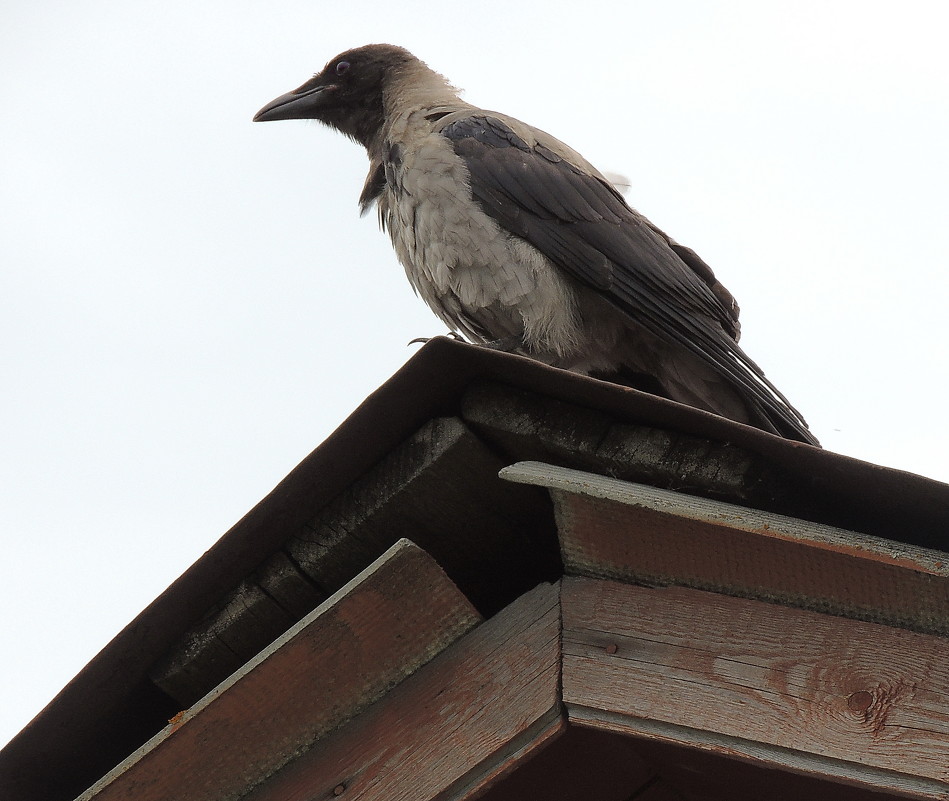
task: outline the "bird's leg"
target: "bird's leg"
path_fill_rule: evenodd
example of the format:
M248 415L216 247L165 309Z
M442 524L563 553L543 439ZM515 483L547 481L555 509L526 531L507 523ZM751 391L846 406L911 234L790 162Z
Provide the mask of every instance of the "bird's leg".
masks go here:
M424 344L436 337L420 337L410 340L406 345L419 344ZM451 331L442 336L445 336L450 339L461 342L466 341L457 332Z

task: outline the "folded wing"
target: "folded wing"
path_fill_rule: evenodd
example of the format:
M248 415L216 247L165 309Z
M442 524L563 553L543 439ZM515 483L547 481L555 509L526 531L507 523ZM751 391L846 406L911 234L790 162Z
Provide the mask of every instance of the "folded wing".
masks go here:
M448 138L470 173L472 194L483 210L504 228L526 240L571 277L595 289L631 319L665 341L675 343L699 357L735 387L751 408L772 422L776 432L816 444L802 417L738 345L738 307L707 265L690 249L680 246L626 204L623 198L603 177L583 164L576 164L544 143L541 134L530 142L499 116L483 113L447 117L439 132Z

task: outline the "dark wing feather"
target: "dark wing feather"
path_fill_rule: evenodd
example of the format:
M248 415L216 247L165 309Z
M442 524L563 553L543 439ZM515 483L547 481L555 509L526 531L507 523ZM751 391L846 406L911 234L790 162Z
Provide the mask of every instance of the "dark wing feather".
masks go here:
M816 443L799 414L738 345L738 308L730 294L717 282L710 268L690 249L677 244L626 204L621 195L606 181L573 164L541 144L529 145L501 119L485 113L450 120L441 130L469 169L473 195L485 212L510 231L523 238L576 279L603 292L612 303L639 324L666 341L673 341L703 359L740 391L748 404L775 425L777 431Z

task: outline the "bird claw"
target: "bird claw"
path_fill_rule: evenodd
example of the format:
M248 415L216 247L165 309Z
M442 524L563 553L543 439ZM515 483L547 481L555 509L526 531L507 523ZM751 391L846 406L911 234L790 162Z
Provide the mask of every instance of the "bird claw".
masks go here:
M414 344L425 344L437 337L418 337L411 340L406 345L410 346ZM446 334L441 336L460 342L464 342L464 339L460 335L453 331L451 331Z
M519 348L523 346L523 339L519 336L515 335L482 343L475 343L479 346L492 350L508 353L515 352ZM408 347L414 344L425 344L438 337L418 337L411 340L407 343ZM452 331L442 336L460 342L467 342L462 336Z

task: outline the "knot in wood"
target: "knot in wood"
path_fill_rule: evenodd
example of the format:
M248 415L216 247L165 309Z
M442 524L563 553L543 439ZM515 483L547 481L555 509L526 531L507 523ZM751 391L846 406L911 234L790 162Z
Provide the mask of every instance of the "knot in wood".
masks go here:
M847 702L848 708L855 714L865 715L869 709L873 702L873 695L867 691L858 691L853 693L848 697Z
M346 784L341 783L334 787L332 792L334 796L340 796L344 793L346 789Z

